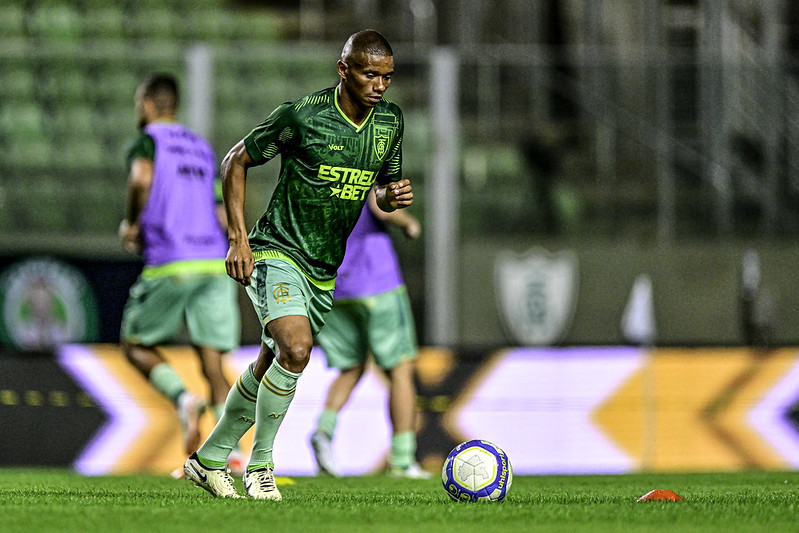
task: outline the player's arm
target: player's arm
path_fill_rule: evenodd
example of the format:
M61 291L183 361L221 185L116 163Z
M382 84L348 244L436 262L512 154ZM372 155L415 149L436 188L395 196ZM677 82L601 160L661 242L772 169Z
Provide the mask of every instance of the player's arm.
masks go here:
M244 206L247 169L252 166L262 165L287 148L295 137L293 133L294 121L293 105L289 102L283 104L274 110L267 119L255 128L232 148L222 161L220 174L228 226L229 251L225 261L228 275L243 285L249 285L254 265L253 255L248 239L248 234L244 219Z
M222 183L222 192L228 226L229 249L226 258L226 269L229 276L243 285L249 285L254 263L253 255L249 244L247 231L244 216L244 207L247 169L252 166L253 162L242 139L228 153L222 161L220 174Z
M125 212L126 214L119 227L119 233L124 249L134 253L141 253L141 240L139 222L140 215L146 204L153 181L154 165L152 160L144 157L138 157L131 162L128 180L126 206Z
M367 200L371 212L380 220L394 226L398 227L407 238L414 239L418 238L421 233L421 225L418 219L407 210L401 209L390 212L383 211L377 204L375 192L371 190Z
M227 233L228 227L227 218L222 193L222 185L221 180L218 176L214 183L215 210L216 216L224 232Z
M223 231L227 232L228 227L227 220L227 216L224 204L220 202L216 206L215 212L218 220Z
M401 152L400 143L398 143L397 148L378 176L376 183L373 189L374 191L376 204L381 211L388 213L405 208L411 205L413 201L413 192L410 180L402 178L401 165Z
M404 123L401 112L397 109L399 124L396 138L389 157L384 164L379 174L374 188L376 201L376 205L384 212L390 212L410 206L413 201L413 193L410 181L402 178L402 143L404 128Z

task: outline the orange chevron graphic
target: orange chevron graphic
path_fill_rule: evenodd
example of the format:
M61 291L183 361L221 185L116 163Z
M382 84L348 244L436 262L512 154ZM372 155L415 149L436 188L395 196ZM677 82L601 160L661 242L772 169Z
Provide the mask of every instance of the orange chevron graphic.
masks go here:
M117 345L93 345L91 349L104 369L112 376L121 392L131 400L141 412L144 422L142 429L119 456L110 473L118 474L146 471L154 473L169 473L182 465L186 458L181 431L174 406L154 389L149 383L127 360ZM165 358L184 381L187 389L205 398L209 398L209 391L194 351L188 347L169 347L162 351ZM216 421L212 408L208 408L201 419L201 432L203 438L209 434ZM230 383L234 383L241 373L226 364L225 371ZM242 450L250 450L252 442L251 432L247 433L241 443Z
M420 347L418 355L415 364L418 379L425 385L429 387L435 386L441 383L452 370L455 366L455 357L452 350L442 348Z
M759 351L748 349L658 349L651 352L643 365L593 412L593 420L617 445L636 459L643 470L731 470L745 468L781 469L790 466L748 423L747 414L796 362L796 350Z
M790 467L776 452L748 423L747 416L752 407L770 391L773 387L796 362L796 350L749 350L743 349L739 356L747 361L742 370L703 411L703 418L720 439L737 452L744 466L748 468L757 468L780 469Z

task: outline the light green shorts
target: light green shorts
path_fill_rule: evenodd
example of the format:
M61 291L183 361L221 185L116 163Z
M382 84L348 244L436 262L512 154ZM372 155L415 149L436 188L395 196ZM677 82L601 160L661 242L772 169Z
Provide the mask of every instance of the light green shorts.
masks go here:
M406 288L402 286L396 289L365 298L335 301L324 326L317 339L326 357L329 367L342 370L352 368L362 363L371 351L377 365L383 369L390 370L405 360L412 359L417 355L417 343L414 323Z
M191 344L229 351L237 347L240 339L240 319L236 283L225 274L187 274L161 277L140 276L131 288L129 298L124 307L121 330L121 340L150 347L174 340L184 320Z
M274 351L274 342L265 326L271 321L286 316L299 315L307 317L310 321L312 336L316 336L323 325L332 305L332 290L323 290L313 285L297 267L285 260L269 258L257 261L251 276L251 283L246 289L262 325L261 340Z

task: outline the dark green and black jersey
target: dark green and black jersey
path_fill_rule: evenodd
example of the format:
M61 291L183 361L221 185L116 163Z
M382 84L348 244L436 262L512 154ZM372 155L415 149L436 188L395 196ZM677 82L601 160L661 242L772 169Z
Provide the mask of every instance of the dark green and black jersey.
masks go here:
M268 118L244 138L246 149L256 164L262 164L281 153L281 168L278 182L267 209L250 232L249 240L256 259L267 257L287 257L302 269L312 282L323 288L332 288L337 269L343 260L346 240L359 217L369 191L375 182L384 183L401 179L401 147L404 125L401 110L397 105L385 99L378 103L364 122L358 127L345 116L338 106L335 88L328 88L296 101L282 104Z

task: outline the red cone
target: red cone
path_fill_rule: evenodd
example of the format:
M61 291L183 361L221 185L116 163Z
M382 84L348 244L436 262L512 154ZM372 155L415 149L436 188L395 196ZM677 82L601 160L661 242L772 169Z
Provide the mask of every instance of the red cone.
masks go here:
M649 492L641 497L637 500L638 502L659 501L684 501L685 499L671 490L665 490L657 489Z

